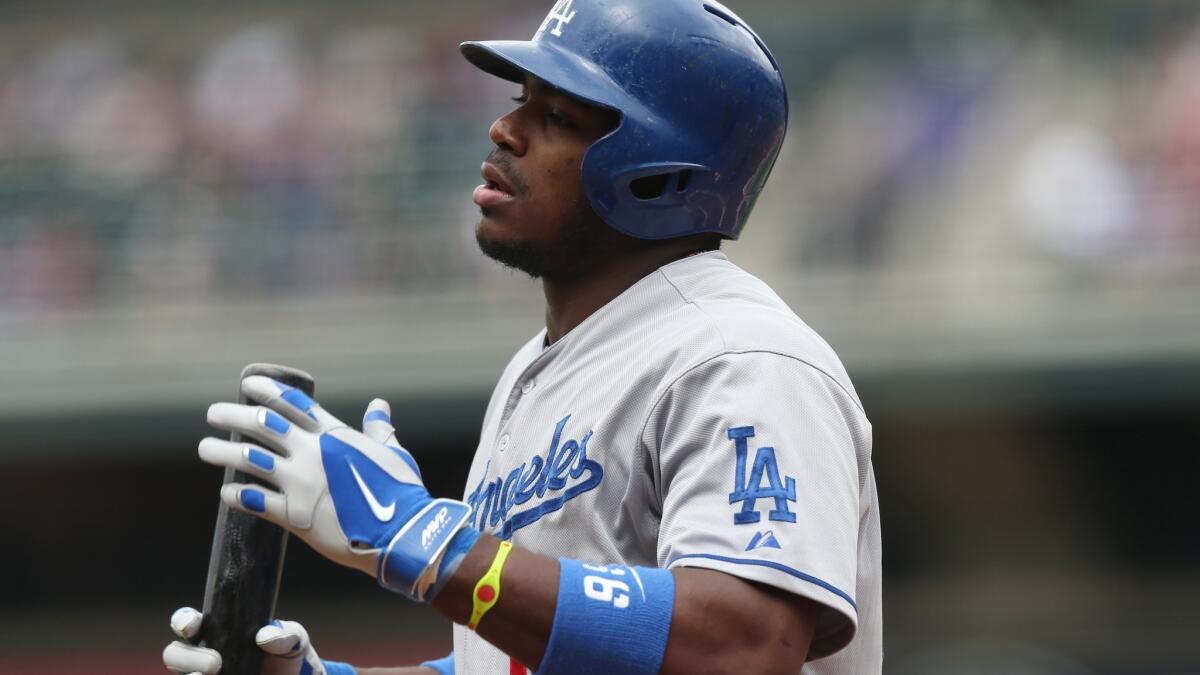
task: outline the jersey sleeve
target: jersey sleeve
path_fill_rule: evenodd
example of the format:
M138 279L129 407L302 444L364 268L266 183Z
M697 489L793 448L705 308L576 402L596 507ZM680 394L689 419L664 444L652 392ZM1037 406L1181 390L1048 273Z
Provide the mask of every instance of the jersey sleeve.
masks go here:
M668 386L649 415L642 439L652 457L657 456L656 488L662 509L657 551L660 566L709 568L810 598L823 606L810 651L810 659L829 655L849 643L857 627L855 595L861 492L870 452L870 427L855 397L830 376L802 360L773 352L728 353L696 366Z

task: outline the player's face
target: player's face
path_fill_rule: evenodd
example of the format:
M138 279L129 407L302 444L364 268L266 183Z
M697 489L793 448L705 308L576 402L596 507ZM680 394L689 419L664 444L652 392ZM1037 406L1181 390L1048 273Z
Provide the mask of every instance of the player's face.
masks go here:
M586 104L529 77L516 100L518 107L492 124L489 134L496 147L481 167L485 183L475 190L473 198L483 214L476 230L476 239L484 254L534 277L559 278L578 271L580 260L588 255L598 232L607 227L593 211L582 188L581 166L584 153L593 142L616 127L618 114Z

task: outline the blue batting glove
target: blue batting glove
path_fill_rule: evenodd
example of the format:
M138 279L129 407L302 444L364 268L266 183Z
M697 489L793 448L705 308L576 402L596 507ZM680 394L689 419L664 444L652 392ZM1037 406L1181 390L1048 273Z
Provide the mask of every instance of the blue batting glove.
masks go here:
M259 406L216 402L208 410L208 423L215 428L238 432L255 442L235 442L209 437L199 443L200 458L209 463L234 468L261 478L278 490L247 484L227 484L220 495L228 507L248 512L287 529L330 560L372 575L385 587L422 602L429 601L465 555L478 533L464 529L471 509L461 501L432 498L422 483L414 458L394 441L387 402L375 399L363 420L367 434L354 430L324 410L301 391L263 376L249 376L242 381L242 392Z

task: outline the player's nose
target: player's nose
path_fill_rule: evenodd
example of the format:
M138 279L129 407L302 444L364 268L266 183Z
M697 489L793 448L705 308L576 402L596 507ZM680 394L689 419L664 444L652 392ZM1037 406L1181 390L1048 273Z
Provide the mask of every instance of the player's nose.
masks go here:
M523 156L527 147L527 143L519 128L518 109L495 120L489 129L489 139L499 147L506 149L516 156Z

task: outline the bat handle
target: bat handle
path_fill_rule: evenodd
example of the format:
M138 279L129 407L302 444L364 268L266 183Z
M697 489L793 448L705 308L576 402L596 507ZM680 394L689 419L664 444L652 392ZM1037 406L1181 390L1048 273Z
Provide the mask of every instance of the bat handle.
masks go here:
M282 572L287 540L286 530L246 513L230 509L222 502L219 507L206 583L203 608L204 618L199 636L200 644L218 651L222 658L222 675L260 675L263 655L255 643L255 633L272 619ZM302 370L271 364L257 363L246 366L242 372L242 379L251 375L264 375L301 390L312 397L315 389L312 376ZM233 469L226 469L223 483L262 483L257 478ZM230 435L231 442L241 442L241 435L235 432ZM241 392L239 380L238 402L247 403Z

